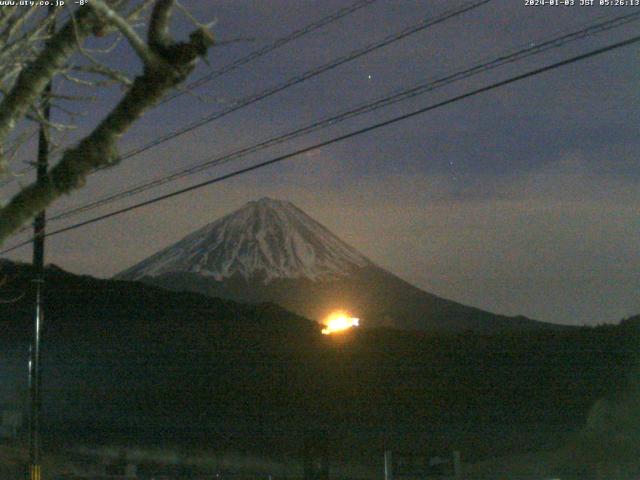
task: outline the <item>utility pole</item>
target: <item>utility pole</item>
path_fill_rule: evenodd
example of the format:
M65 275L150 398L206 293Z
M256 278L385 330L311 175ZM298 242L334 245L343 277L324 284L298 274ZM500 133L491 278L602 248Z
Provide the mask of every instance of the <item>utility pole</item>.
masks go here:
M44 319L43 305L44 287L44 240L46 220L46 215L44 209L34 218L33 262L34 280L36 287L36 298L33 342L30 351L29 372L30 404L29 480L41 480L40 447L41 378L40 345L42 326ZM46 181L48 168L49 138L48 126L41 122L39 132L37 167L37 183ZM48 122L50 118L50 102L52 90L52 85L50 81L43 91L42 102L44 119ZM54 14L54 6L52 1L47 12L49 16ZM50 34L55 31L55 19L48 28Z

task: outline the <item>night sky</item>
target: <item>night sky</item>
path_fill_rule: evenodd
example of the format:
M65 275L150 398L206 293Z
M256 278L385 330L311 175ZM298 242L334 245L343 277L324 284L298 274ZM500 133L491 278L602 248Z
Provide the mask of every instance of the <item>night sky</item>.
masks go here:
M610 323L640 312L640 137L640 47L636 44L449 105L400 123L99 223L48 239L47 260L73 272L107 278L251 200L266 196L289 200L381 266L431 293L498 313L519 314L550 322L580 324ZM110 171L94 174L84 190L56 204L51 214L86 201L285 132L409 86L450 74L500 55L594 23L640 9L636 7L563 6L525 6L525 0L497 0L337 68L130 159ZM463 3L459 1L382 0L196 89L196 95L184 95L147 114L121 142L124 152L303 72ZM508 77L639 34L640 20L627 25L500 68L213 169L49 226L51 230L204 180L411 111ZM219 41L243 40L214 48L190 79L195 79L353 2L345 0L186 0L182 3L201 21L217 20L214 30ZM86 132L122 93L116 88L101 91L94 105L76 107L88 111L73 139ZM141 67L124 43L110 59L133 73ZM11 259L29 260L29 247L10 254ZM179 16L174 29L184 35L189 25ZM32 160L28 147L14 166ZM28 237L12 237L5 247Z

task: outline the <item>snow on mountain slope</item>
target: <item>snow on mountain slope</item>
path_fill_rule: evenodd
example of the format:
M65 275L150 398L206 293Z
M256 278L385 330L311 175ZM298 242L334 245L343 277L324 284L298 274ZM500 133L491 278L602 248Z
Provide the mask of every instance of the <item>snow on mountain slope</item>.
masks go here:
M370 261L291 203L267 198L250 202L238 210L194 232L178 242L119 274L115 278L136 280L146 276L155 277L170 273L193 273L220 281L238 275L248 280L259 280L264 283L283 278L303 278L318 280L348 274L360 268L373 265Z

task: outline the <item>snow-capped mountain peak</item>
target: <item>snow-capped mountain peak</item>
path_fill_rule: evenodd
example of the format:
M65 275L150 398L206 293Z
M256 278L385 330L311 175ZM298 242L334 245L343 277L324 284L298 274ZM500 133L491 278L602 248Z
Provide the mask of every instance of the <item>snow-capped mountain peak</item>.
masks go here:
M313 280L320 280L349 274L360 268L372 265L370 261L290 202L265 198L248 203L239 209L196 231L179 241L118 275L117 278L138 279L147 276L154 277L172 273L193 273L220 281L226 278L240 276L247 280L260 280L265 283L280 278L305 278Z

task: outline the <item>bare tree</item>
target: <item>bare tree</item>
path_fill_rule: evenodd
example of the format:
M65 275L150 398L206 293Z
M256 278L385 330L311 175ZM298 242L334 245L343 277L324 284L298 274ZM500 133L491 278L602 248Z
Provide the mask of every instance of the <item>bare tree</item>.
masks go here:
M0 147L0 173L8 174L8 164L12 155L29 136L25 123L44 124L50 129L64 130L73 126L47 122L42 112L41 99L46 87L55 76L98 88L105 82L118 82L126 89L123 97L92 131L74 145L62 151L60 159L49 171L45 179L22 188L0 210L0 243L61 196L83 186L87 176L93 171L115 165L119 162L118 140L144 113L185 80L194 68L199 58L205 56L214 42L208 26L197 23L187 41L175 41L170 33L170 19L177 0L146 0L138 2L127 0L92 0L87 4L73 10L59 9L55 15L43 15L43 7L0 7L0 85L2 96L0 107ZM104 36L111 33L125 39L143 64L143 73L131 80L124 71L110 67L83 45L90 36ZM146 40L137 33L135 23L144 18L149 9ZM69 18L52 33L49 23L64 16L64 12L70 12ZM91 74L94 80L82 80L82 74ZM57 101L55 95L49 101Z

